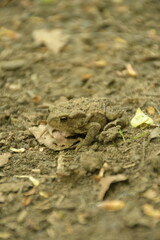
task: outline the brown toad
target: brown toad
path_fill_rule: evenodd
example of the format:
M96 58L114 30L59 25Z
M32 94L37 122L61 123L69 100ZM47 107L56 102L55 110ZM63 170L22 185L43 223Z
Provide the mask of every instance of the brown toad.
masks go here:
M117 104L110 100L106 98L78 98L74 99L64 102L60 102L50 107L50 113L47 120L48 126L48 130L50 135L54 135L54 131L60 131L61 135L67 138L77 138L83 136L84 140L79 143L78 148L84 145L90 145L96 138L99 133L103 131L105 126L105 132L107 128L113 127L118 124L119 125L126 125L126 121L122 121L123 112Z

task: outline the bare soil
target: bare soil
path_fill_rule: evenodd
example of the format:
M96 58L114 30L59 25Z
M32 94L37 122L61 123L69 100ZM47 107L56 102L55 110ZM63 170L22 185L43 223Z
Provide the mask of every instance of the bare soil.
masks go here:
M134 239L149 240L160 240L160 133L159 128L160 112L160 5L159 0L103 0L47 1L24 1L1 1L0 16L0 160L0 239L33 240L67 239L74 240L88 239L107 240L130 240ZM95 142L84 152L72 150L54 151L38 143L28 129L46 119L48 114L48 106L54 102L79 97L106 97L114 100L127 110L128 118L132 119L138 107L154 119L154 126L136 128L132 128L130 124L122 130L126 141L119 135L117 139L105 144ZM66 43L57 53L53 53L46 45L39 45L35 43L32 33L38 29L45 29L49 30L60 29L69 37ZM103 178L120 175L127 177L126 181L113 182L102 198L98 198L101 188L100 181L97 176L104 163L107 165ZM99 207L99 203L107 200L121 200L125 205L120 209L110 211ZM9 153L8 158L4 160L4 153ZM127 69L131 64L133 72ZM98 161L94 166L93 161Z

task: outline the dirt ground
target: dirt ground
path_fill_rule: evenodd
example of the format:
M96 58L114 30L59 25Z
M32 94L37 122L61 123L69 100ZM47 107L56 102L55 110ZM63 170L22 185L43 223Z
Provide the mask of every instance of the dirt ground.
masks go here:
M160 131L159 127L160 117L160 44L160 5L159 0L72 0L34 1L30 0L14 1L7 1L3 0L0 4L0 239L33 240L67 239L74 240L88 239L99 240L126 240L138 239L145 240L160 240ZM84 151L77 151L70 149L55 151L39 144L29 130L30 127L36 126L48 117L48 106L63 99L72 99L81 97L93 98L98 97L105 97L120 103L122 109L126 109L128 118L132 119L138 107L154 120L153 126L133 128L129 123L114 141L103 143L96 141ZM39 43L41 36L35 37L35 32L42 29L48 31L59 29L61 37L53 45L43 40L43 44Z

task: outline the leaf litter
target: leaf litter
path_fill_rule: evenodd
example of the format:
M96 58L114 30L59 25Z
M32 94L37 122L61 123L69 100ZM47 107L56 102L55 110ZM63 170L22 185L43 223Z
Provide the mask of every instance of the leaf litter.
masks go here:
M41 29L37 30L34 30L32 33L32 35L34 39L36 44L39 45L43 44L49 48L47 49L49 49L55 54L59 53L66 44L69 38L70 37L66 34L60 29L49 30L45 29Z
M124 208L125 204L124 201L120 200L108 200L104 201L100 203L99 202L97 206L102 209L109 211L118 211Z
M126 181L128 179L125 175L121 174L117 174L119 175L114 175L105 177L101 179L99 183L100 183L101 186L98 194L97 198L99 201L103 200L106 193L109 189L111 184L114 183L120 182L122 181Z
M141 126L143 124L150 125L154 123L153 119L152 118L148 116L144 113L143 112L140 108L138 108L135 115L131 120L130 122L132 127L136 127L134 128Z

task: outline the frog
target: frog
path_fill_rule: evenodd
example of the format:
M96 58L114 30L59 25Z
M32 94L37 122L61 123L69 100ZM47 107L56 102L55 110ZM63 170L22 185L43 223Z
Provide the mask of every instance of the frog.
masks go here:
M120 106L114 101L107 98L90 98L80 97L82 98L77 98L62 102L58 102L54 104L49 107L49 114L47 119L48 131L52 137L55 131L59 131L61 135L66 138L76 138L81 137L83 140L79 142L77 146L76 145L76 150L78 150L83 146L88 146L92 144L96 140L98 135L103 132L104 128L106 133L108 128L115 128L118 124L119 127L124 126L128 123L124 117L124 112ZM101 134L100 140L102 140L102 136L106 134Z

